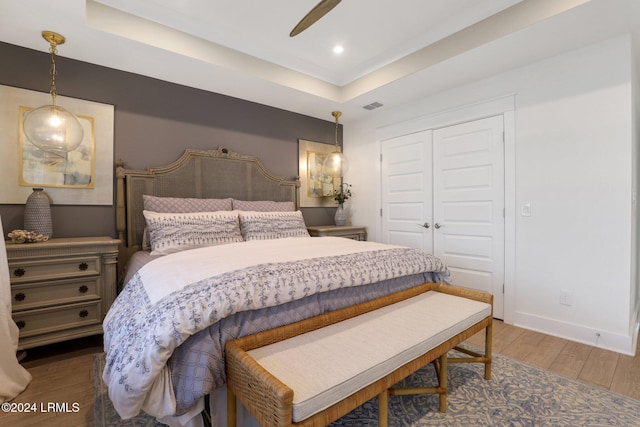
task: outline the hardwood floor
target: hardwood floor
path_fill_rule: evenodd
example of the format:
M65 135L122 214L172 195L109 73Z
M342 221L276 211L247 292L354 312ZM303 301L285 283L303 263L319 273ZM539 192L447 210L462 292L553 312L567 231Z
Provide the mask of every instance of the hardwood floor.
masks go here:
M509 325L497 320L494 324L493 337L493 352L555 372L561 375L608 389L614 392L640 400L640 355L638 350L635 357L625 355L578 343ZM469 340L472 344L483 347L485 339L479 334Z
M43 402L46 408L47 402L62 403L78 403L80 411L68 413L51 412L23 413L0 413L0 425L15 427L31 426L64 427L94 426L93 405L94 398L92 372L92 355L102 351L101 336L27 351L23 364L33 376L33 380L24 392L15 399L16 403L36 403L39 409ZM493 332L493 349L496 353L540 367L577 380L601 386L614 392L640 400L640 355L631 357L512 326L496 320ZM475 346L484 347L484 336L479 333L468 341Z
M92 373L93 359L92 355L103 351L101 335L27 350L27 356L21 363L32 374L32 381L22 393L11 403L36 405L36 413L12 413L0 412L0 426L15 427L39 426L64 427L94 426L94 413L93 406L94 398ZM47 411L48 402L57 403L69 403L69 412ZM77 403L79 407L77 412L73 412L72 403Z

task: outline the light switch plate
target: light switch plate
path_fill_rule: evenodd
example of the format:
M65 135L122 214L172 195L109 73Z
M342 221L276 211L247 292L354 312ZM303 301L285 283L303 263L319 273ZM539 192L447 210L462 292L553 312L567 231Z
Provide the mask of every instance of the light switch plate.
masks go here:
M521 208L521 216L530 217L531 215L531 207L530 203L526 202L527 203L522 203Z

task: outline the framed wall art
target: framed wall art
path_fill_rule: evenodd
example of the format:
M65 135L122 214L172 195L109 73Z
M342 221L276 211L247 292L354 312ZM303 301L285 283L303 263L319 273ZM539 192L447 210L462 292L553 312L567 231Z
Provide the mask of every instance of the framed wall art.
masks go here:
M332 177L323 173L322 168L322 164L324 160L329 154L335 150L335 145L316 142L299 139L299 173L301 185L300 192L300 207L331 207L337 205L333 199L334 181Z
M81 205L113 205L113 151L114 107L110 105L61 96L56 96L56 103L75 114L83 127L84 135L81 145L73 151L62 155L44 151L33 145L24 135L22 124L25 115L32 109L45 105L51 104L51 94L0 85L0 127L3 131L0 135L0 175L5 187L0 194L0 204L22 204L31 193L33 187L44 187L54 204Z

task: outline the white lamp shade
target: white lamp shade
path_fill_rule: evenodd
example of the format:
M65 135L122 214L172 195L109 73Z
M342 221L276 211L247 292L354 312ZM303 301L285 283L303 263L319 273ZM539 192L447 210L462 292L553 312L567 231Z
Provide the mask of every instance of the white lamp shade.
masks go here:
M82 126L77 117L62 107L55 105L46 105L32 110L26 114L23 125L25 136L37 147L44 151L60 153L73 151L81 144L84 136L84 131Z
M323 169L324 173L334 178L339 178L344 176L348 169L349 164L347 159L345 155L337 151L332 153L326 157L323 163Z

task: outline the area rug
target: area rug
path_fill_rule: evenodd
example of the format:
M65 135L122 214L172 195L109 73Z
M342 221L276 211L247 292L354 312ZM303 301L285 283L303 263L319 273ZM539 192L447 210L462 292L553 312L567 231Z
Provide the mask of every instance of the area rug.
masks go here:
M483 379L483 364L449 364L448 377L448 406L446 414L438 411L438 398L434 395L402 396L391 396L389 426L394 427L406 426L417 427L480 427L484 426L543 427L592 427L601 426L640 427L640 401L616 394L602 388L582 383L539 368L498 355L494 355L491 381ZM103 355L95 355L94 360L95 414L96 426L123 427L152 427L163 426L144 413L131 420L121 421L108 397L107 390L101 379L101 374L104 361ZM332 424L331 427L377 427L377 399L373 399ZM403 381L406 386L434 384L435 376L433 367L429 365Z

